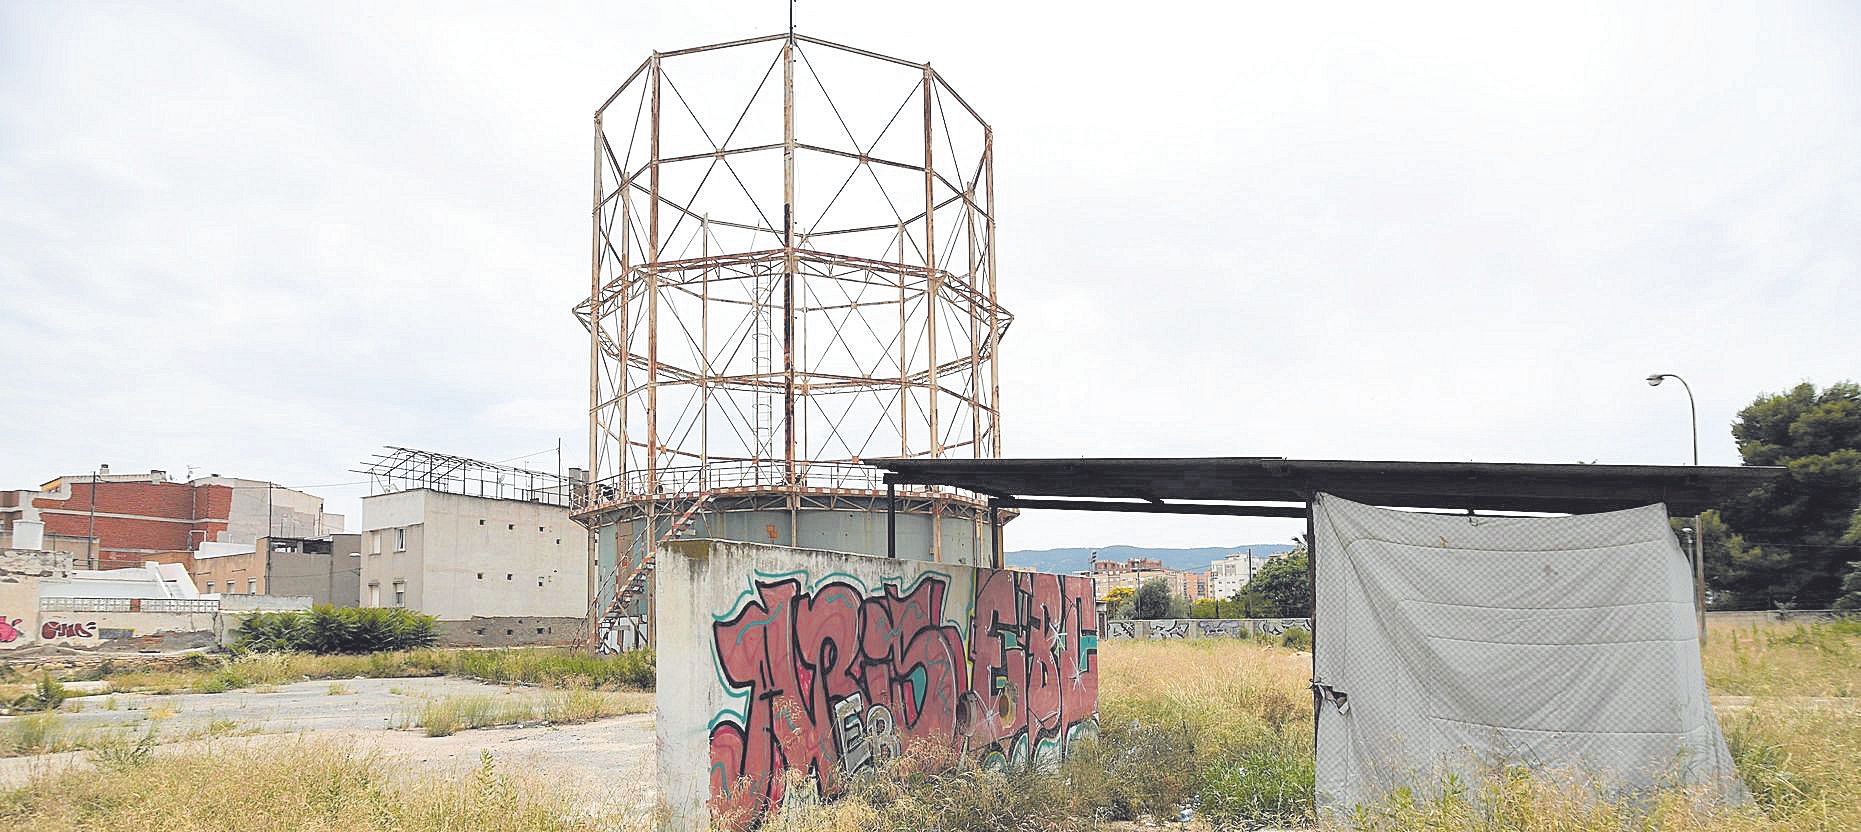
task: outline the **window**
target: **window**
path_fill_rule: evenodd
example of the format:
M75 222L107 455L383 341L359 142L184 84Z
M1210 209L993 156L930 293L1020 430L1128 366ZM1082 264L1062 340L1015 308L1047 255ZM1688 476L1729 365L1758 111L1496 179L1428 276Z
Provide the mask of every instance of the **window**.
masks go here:
M536 629L536 633L540 635L545 633L545 628L539 627Z
M511 573L507 573L506 577L507 581L512 580L514 579L514 575Z
M514 530L514 524L507 524L507 530Z
M379 555L382 551L381 531L370 532L371 548L371 554Z
M380 590L378 581L369 583L369 607L380 607Z
M506 635L508 636L510 635L514 635L514 630L512 629L507 629L506 631Z
M486 521L483 517L478 520L478 524L482 526L486 525ZM479 634L483 634L483 630L479 630Z
M539 576L538 580L538 584L539 588L544 587L545 583L544 577Z
M395 544L394 551L399 552L406 550L406 529L403 527L394 529L395 535Z
M555 545L561 545L561 540L562 539L559 538L555 539Z
M487 631L486 628L475 628L475 634L481 636L485 635Z
M484 580L484 573L478 572L475 577L479 580Z
M405 606L405 600L406 594L404 581L395 581L393 584L393 593L394 605L398 607Z
M207 581L205 584L205 593L212 594L214 591L215 581Z
M539 526L538 529L539 533L545 532L545 527L543 526Z
M248 578L246 586L246 594L257 594L257 582L256 578Z

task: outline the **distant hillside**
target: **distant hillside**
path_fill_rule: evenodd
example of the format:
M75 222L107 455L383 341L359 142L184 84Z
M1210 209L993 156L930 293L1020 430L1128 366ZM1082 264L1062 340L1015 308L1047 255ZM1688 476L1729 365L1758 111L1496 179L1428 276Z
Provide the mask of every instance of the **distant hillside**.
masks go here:
M1090 547L1011 551L1006 554L1008 564L1045 572L1072 573L1089 569L1092 554L1095 550L1099 560L1123 561L1135 558L1151 558L1160 560L1170 569L1195 572L1206 571L1210 563L1234 553L1252 549L1257 559L1292 550L1291 544L1242 544L1233 546L1189 548L1159 548L1118 545L1094 548Z

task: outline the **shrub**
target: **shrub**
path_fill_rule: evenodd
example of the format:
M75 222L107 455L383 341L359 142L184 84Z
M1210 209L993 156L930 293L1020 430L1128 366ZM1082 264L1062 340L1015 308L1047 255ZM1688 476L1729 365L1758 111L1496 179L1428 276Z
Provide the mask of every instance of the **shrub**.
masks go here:
M411 650L431 647L437 640L434 617L399 608L341 608L319 604L308 612L255 613L240 624L238 644L241 648L261 652L303 652L321 654L348 654Z
M1204 774L1204 781L1196 800L1198 808L1205 817L1219 827L1258 828L1262 826L1296 826L1305 824L1312 816L1314 767L1312 758L1302 754L1251 754L1236 762L1215 767Z
M1313 638L1310 630L1302 627L1292 627L1283 632L1281 640L1282 646L1292 649L1306 651L1312 650L1313 644Z
M22 711L49 711L57 709L70 695L63 686L48 673L40 678L33 690L19 697L12 703L14 709Z

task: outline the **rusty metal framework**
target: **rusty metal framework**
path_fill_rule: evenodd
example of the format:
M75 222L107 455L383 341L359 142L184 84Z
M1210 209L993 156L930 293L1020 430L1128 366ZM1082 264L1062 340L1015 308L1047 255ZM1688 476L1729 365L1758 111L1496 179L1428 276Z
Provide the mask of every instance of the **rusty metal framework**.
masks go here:
M696 512L788 511L791 534L801 513L816 510L884 511L882 472L864 463L875 458L996 458L1002 453L997 352L1013 317L997 303L992 132L989 126L931 66L790 32L653 54L595 111L589 297L574 310L589 334L589 485L577 498L577 517L592 528L614 523L630 530L612 574L591 587L591 614L610 628L649 576L655 541L679 534ZM908 495L907 510L974 520L978 538L986 527L983 498L958 489L929 485Z
M596 112L590 294L575 312L590 334L589 489L583 512L727 488L786 494L792 509L803 494L883 492L878 471L859 463L876 457L997 457L1002 449L996 351L1012 318L996 301L991 129L930 66L800 35L780 34L651 55Z
M460 495L570 506L578 484L558 474L531 470L449 454L394 446L386 446L353 471L368 475L372 493L376 495L416 489L426 489Z

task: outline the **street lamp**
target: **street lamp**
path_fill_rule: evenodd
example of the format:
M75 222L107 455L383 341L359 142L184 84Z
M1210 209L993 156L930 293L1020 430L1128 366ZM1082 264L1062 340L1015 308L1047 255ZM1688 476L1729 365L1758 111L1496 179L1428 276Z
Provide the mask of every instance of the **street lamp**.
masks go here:
M1692 538L1696 587L1696 607L1700 644L1704 646L1706 638L1704 613L1705 597L1705 584L1703 558L1703 516L1695 514ZM1679 375L1668 373L1658 373L1647 376L1646 381L1651 386L1659 386L1665 379L1672 378L1681 383L1688 396L1692 433L1693 466L1699 467L1697 412L1695 400L1689 384Z

